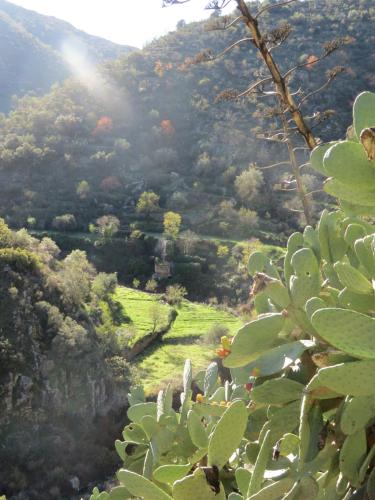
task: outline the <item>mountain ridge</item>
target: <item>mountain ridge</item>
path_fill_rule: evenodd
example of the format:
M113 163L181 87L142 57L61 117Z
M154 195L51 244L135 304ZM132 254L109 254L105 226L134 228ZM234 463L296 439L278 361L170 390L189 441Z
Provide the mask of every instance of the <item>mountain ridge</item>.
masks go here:
M40 95L48 90L52 84L59 82L73 74L68 62L63 57L63 43L68 43L84 55L93 64L99 64L111 59L115 59L136 49L129 46L117 44L79 30L69 23L52 16L46 16L11 3L4 0L0 0L0 112L8 112L11 108L13 95L20 96L30 91Z

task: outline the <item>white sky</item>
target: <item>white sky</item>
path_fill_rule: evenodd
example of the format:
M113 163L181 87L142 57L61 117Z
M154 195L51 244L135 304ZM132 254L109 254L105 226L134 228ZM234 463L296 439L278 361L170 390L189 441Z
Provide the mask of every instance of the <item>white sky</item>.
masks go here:
M203 19L213 13L204 9L208 0L192 0L186 4L171 6L167 8L161 8L162 0L10 0L11 2L46 15L50 15L68 21L76 27L88 33L96 35L118 43L140 47L157 37L175 29L177 22L183 18L186 22ZM229 13L234 8L234 4L226 9Z

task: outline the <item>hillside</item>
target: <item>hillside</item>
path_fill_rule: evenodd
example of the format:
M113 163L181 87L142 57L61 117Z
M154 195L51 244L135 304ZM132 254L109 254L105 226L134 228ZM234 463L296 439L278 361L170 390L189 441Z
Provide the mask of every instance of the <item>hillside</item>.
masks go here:
M232 31L212 31L206 29L206 23L191 23L152 43L143 50L107 64L99 79L99 87L85 85L84 81L68 81L41 98L30 97L20 100L14 111L0 122L0 211L12 225L23 226L31 216L37 229L51 229L54 217L69 213L75 216L77 228L84 229L99 216L110 213L118 217L125 230L134 224L141 230L162 231L162 212L171 209L182 214L183 229L192 228L198 233L229 237L257 236L257 227L283 237L298 225L298 218L285 205L295 206L294 194L279 191L280 178L289 178L285 168L265 170L256 176L248 196L236 188L235 179L253 163L264 166L286 158L286 151L271 143L257 138L258 133L270 124L264 116L269 107L264 98L257 102L253 97L234 101L215 102L216 95L227 88L245 90L261 69L250 47L241 45L223 57L206 64L191 64L192 58L207 48L217 53L244 35L239 25ZM333 108L335 115L322 123L316 133L326 140L343 135L350 120L350 105L354 95L360 90L373 88L372 26L375 14L370 1L363 1L359 10L355 0L351 0L340 6L328 0L319 0L311 11L309 2L297 2L261 17L266 31L290 21L293 31L285 45L278 48L277 57L283 69L306 59L312 54L321 54L323 45L337 36L348 37L349 42L318 66L304 67L293 76L293 89L303 88L306 94L324 83L326 70L338 65L348 68L322 95L313 96L303 107L307 116ZM134 209L140 194L146 190L155 192L160 198L161 211L140 214ZM311 170L304 168L304 174L309 190L320 186ZM318 196L316 210L322 209L322 198Z
M20 96L31 91L39 95L47 91L51 85L66 78L73 73L69 64L64 58L64 47L74 48L84 55L90 63L94 65L103 61L116 58L133 50L131 47L121 46L98 37L89 35L75 28L68 23L55 18L42 15L15 5L5 0L0 0L0 113L10 110L12 95Z
M107 329L104 336L103 331L105 304L112 322L116 326L116 315L110 297L117 284L116 276L99 274L87 260L85 253L77 250L62 258L56 244L50 238L34 239L24 229L13 233L0 218L0 485L1 493L11 495L29 488L31 498L54 498L49 488L56 487L60 494L70 498L73 491L68 479L78 466L83 484L96 476L97 472L110 471L115 462L107 447L117 429L115 416L126 405L126 393L131 383L130 369L115 342L110 343L111 331ZM100 438L84 451L85 435L97 432L102 419L106 419L106 427Z

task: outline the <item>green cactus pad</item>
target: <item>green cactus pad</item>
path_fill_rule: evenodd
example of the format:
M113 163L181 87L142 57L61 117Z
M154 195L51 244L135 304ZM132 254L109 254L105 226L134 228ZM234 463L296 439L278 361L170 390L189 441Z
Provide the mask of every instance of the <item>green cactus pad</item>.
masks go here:
M354 103L353 108L353 120L354 130L358 140L360 137L361 131L366 128L375 126L375 118L374 114L375 104L375 94L371 92L366 91L358 95Z
M354 246L355 242L359 239L364 237L366 235L366 231L364 227L362 225L354 223L350 223L346 228L344 236L345 241L351 246Z
M353 434L347 436L341 449L339 460L340 470L344 477L350 481L352 485L357 486L360 467L366 455L367 447L366 433L364 429L361 429Z
M173 485L172 491L174 500L208 500L212 499L219 500L225 500L225 494L223 486L220 483L220 492L216 496L215 492L207 480L205 472L201 469L197 468L192 475L187 476L181 480L177 480Z
M264 291L265 295L267 295L274 305L275 304L279 309L283 309L287 308L290 303L290 299L289 294L287 288L283 285L281 281L276 280L268 283Z
M364 359L375 359L375 320L363 314L351 310L335 308L327 308L316 311L311 318L312 324L322 338L335 347L352 356Z
M355 186L349 186L340 182L336 179L330 179L325 182L324 186L324 190L330 195L343 200L356 204L364 206L375 206L375 189L373 188L369 189L359 188Z
M300 401L295 401L288 404L284 407L277 410L268 421L268 426L271 431L270 435L270 439L273 445L277 441L282 438L285 433L292 433L298 428L300 419L300 408L301 404Z
M141 425L145 432L149 440L151 440L153 436L157 434L160 430L160 426L156 419L156 414L155 416L149 415L145 415L141 420Z
M149 442L146 434L141 425L133 423L126 426L123 432L123 436L124 440L130 442L140 444Z
M117 472L117 476L120 482L130 493L136 497L142 498L145 500L171 500L171 497L152 482L148 479L140 475L125 469L121 469Z
M247 424L248 414L245 405L242 401L235 401L226 410L220 419L211 435L208 446L208 464L211 466L215 465L219 469L223 467L230 457L238 447L241 441Z
M306 302L305 306L305 310L308 318L311 320L312 315L318 310L323 308L326 307L326 304L323 299L322 299L318 297L313 297Z
M372 247L374 240L374 235L370 235L356 241L354 246L356 255L360 262L367 272L371 278L375 279L375 260L373 252Z
M188 428L191 439L194 445L198 448L206 448L208 445L208 438L206 430L202 422L201 421L201 417L198 416L197 413L191 410L188 414L187 423Z
M375 467L370 474L367 482L367 486L366 491L368 495L369 500L375 500Z
M280 278L279 274L275 265L271 261L268 256L261 252L257 251L251 254L249 258L248 265L248 271L250 276L254 276L256 273L263 272L269 276L278 279Z
M339 294L337 304L338 306L354 310L361 313L367 314L375 311L375 294L369 294L368 295L362 294L358 294L349 290L345 287Z
M212 362L208 367L205 373L204 382L204 395L207 397L211 396L216 388L217 381L218 377L218 367L216 362Z
M327 176L323 160L325 155L330 148L335 144L337 144L335 142L331 142L331 143L322 144L315 147L311 153L310 158L310 163L312 168L318 172L326 176Z
M183 387L184 393L186 393L191 389L192 377L192 364L190 359L187 359L185 362L183 374Z
M320 369L307 386L306 390L316 397L324 393L323 389L325 388L338 394L358 396L363 396L375 394L375 386L374 382L375 376L375 361L367 361L359 361L344 363Z
M126 488L122 486L119 486L112 489L109 495L109 500L123 500L130 499L131 495Z
M303 248L304 244L304 236L300 233L296 232L291 235L288 240L287 247L287 252L284 261L284 268L285 282L289 283L290 278L293 273L293 268L291 264L291 259L293 255L298 249Z
M314 347L314 341L304 340L302 341L297 341L288 343L268 350L251 363L244 367L244 371L247 375L247 379L242 382L247 383L249 375L253 375L263 377L273 375L278 373L285 369L292 364L307 350Z
M317 230L314 229L310 226L306 226L306 227L303 233L304 242L305 246L307 246L312 249L314 253L317 260L320 260L321 256L320 249L320 245L319 238Z
M371 185L375 187L375 161L369 161L366 152L361 144L350 141L344 141L338 143L329 149L324 158L324 166L327 176L336 178L339 182L350 186L363 187L367 190Z
M145 401L145 397L144 390L142 386L134 386L136 387L132 387L130 392L128 395L129 404L132 406L138 403L144 402Z
M251 478L251 473L249 469L246 469L242 467L238 467L235 472L235 476L238 488L244 497L246 497L246 496Z
M266 486L256 493L250 496L248 500L279 500L284 497L284 496L292 487L295 481L295 480L290 477L286 477L272 484Z
M157 416L157 404L153 402L147 402L145 403L139 403L135 405L130 407L127 413L129 419L136 423L140 423L142 418L146 415L149 415L156 418Z
M243 366L255 359L258 355L270 348L275 347L281 342L278 336L284 325L285 321L285 317L280 313L276 313L263 316L249 323L242 327L234 338L231 347L231 352L228 357L224 359L224 367L233 368Z
M337 262L334 267L339 279L343 285L343 286L356 293L363 294L370 294L373 292L373 288L371 282L359 271L355 268L349 264L344 262Z
M280 455L285 456L285 457L291 454L297 455L298 453L299 446L300 440L298 436L294 434L290 433L286 433L281 439L279 447Z
M343 433L349 435L358 432L360 429L365 428L369 421L375 417L375 395L373 396L362 396L354 397L345 403L341 416L340 423L340 427Z
M304 388L302 384L286 378L280 378L276 379L273 379L266 381L261 385L254 388L251 393L251 398L254 402L275 405L279 405L291 402L301 398L302 392Z
M190 464L182 465L176 465L164 465L159 467L154 471L153 476L155 480L161 483L165 483L172 484L176 481L186 476L192 467Z

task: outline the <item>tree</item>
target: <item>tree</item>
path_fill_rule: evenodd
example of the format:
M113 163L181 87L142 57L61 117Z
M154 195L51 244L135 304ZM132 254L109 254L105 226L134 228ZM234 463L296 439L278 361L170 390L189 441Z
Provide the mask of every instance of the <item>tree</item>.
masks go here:
M65 214L63 215L54 217L52 224L53 228L54 228L60 231L65 231L74 230L77 228L77 224L75 216L72 214Z
M144 191L140 196L138 200L136 208L138 213L147 215L148 216L153 212L157 211L160 208L159 205L160 196L152 191Z
M180 306L182 301L187 294L187 292L186 288L179 284L175 284L167 287L166 294L166 299L169 304L172 305Z
M84 180L83 180L79 182L77 186L76 191L77 196L81 199L86 199L88 196L90 192L90 186L88 182Z
M66 302L77 307L81 305L89 296L91 288L91 284L95 274L94 267L90 264L84 251L78 250L74 250L61 262L58 274L60 281L64 299Z
M199 238L197 234L189 229L180 234L179 242L182 248L183 253L186 254L191 254L199 240Z
M260 135L263 139L282 143L287 146L289 161L275 163L274 167L281 165L288 164L296 183L296 188L307 224L311 224L310 193L306 192L301 175L293 143L294 131L302 138L306 147L311 150L317 146L318 142L312 129L329 116L329 111L317 113L312 117L305 116L304 109L308 100L324 89L345 69L337 66L327 73L326 82L317 89L305 92L301 89L293 89L293 75L302 68L310 68L326 58L345 43L351 43L348 37L326 43L321 54L315 57L313 61L309 59L286 70L276 61L274 49L283 44L288 38L292 30L290 25L286 23L268 32L262 30L260 20L272 10L297 1L298 0L286 0L274 3L260 4L249 4L244 0L233 0L235 4L240 15L235 18L217 16L213 25L213 29L225 30L229 29L236 30L238 23L243 23L249 36L243 37L232 44L215 57L210 50L205 50L196 56L195 62L211 61L240 46L246 45L255 47L259 56L262 60L267 71L267 76L262 72L256 72L257 80L244 91L238 92L232 89L226 89L218 96L217 101L259 96L272 99L274 107L268 109L267 115L273 122L278 119L278 127L273 127L266 133ZM206 6L218 12L231 3L232 0L211 0ZM191 0L163 0L163 6L189 2ZM295 125L293 131L290 125L290 121Z
M153 333L159 328L164 325L166 319L166 315L162 305L157 302L154 302L151 307L149 312L153 327Z
M12 231L9 228L4 219L0 218L0 248L8 247L11 246L13 239Z
M119 219L115 216L111 215L104 215L96 220L96 225L89 225L90 232L97 233L100 235L100 243L105 243L109 242L117 233L120 227L120 223Z
M257 170L255 166L250 166L247 170L243 171L240 175L236 177L235 182L235 186L236 190L242 201L249 202L256 198L263 183L263 175L261 171Z
M107 274L102 272L97 274L97 275L93 280L91 289L93 294L97 296L101 300L107 300L116 290L118 284L117 275L116 273Z
M181 215L177 213L170 211L164 215L164 232L166 236L172 239L177 239L179 233L182 220Z

